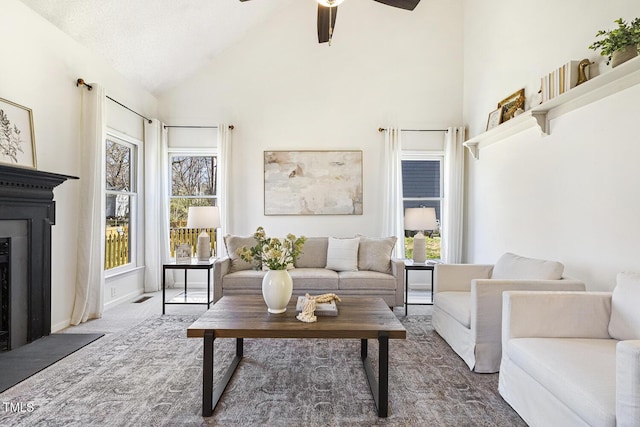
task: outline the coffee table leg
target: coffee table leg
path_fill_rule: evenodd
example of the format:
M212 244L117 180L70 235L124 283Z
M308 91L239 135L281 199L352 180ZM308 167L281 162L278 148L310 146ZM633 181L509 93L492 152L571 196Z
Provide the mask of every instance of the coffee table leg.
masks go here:
M236 338L236 354L222 379L220 380L215 389L213 389L214 351L213 343L215 339L213 330L205 331L204 340L203 373L203 393L202 414L205 418L211 416L220 399L236 370L243 355L243 338Z
M379 378L377 381L368 355L368 341L365 339L361 339L361 356L369 384L378 412L379 417L388 417L388 346L389 340L388 333L384 332L380 332L378 339L379 343Z

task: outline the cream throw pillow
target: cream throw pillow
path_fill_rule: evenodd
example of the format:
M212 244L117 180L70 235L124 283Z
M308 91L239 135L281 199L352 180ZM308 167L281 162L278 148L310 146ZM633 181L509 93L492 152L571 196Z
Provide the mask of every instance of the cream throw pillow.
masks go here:
M328 243L326 268L336 271L358 271L358 256L359 238L337 238L329 237Z
M615 339L622 340L640 340L640 273L621 272L617 276L616 286L613 291L612 295L611 316L609 324L609 335Z
M256 268L256 265L243 260L237 255L236 250L244 246L251 247L255 246L257 243L256 239L252 236L247 237L234 235L225 235L224 240L225 244L230 261L229 273L245 270L250 270Z
M392 274L391 263L391 255L397 239L395 236L384 238L372 238L360 236L358 259L358 269L361 270L375 271L388 274Z
M535 280L558 280L562 278L564 267L563 263L558 262L524 257L506 252L495 264L492 274L492 279Z

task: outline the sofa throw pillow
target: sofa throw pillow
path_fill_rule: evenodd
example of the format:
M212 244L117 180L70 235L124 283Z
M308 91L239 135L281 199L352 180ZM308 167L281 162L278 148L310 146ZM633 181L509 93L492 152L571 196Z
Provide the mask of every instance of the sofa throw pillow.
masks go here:
M255 263L250 263L241 259L239 255L237 255L236 250L244 246L251 247L255 246L257 243L256 239L252 236L247 237L234 235L226 235L224 238L225 245L230 261L229 273L245 270L250 270L256 267Z
M640 311L638 308L640 305L640 273L621 272L617 276L616 285L612 294L611 315L609 325L609 333L612 338L620 340L640 340Z
M336 271L358 271L358 256L359 238L337 238L329 237L328 241L327 258L326 268Z
M295 268L324 268L327 264L328 237L308 237L305 242L302 248L302 251L295 261Z
M512 253L504 253L494 266L491 278L496 279L547 280L558 280L562 278L564 265L560 262L529 258L516 255Z
M375 271L388 274L392 274L391 263L391 255L397 240L395 236L383 238L371 238L359 235L358 266L359 270Z

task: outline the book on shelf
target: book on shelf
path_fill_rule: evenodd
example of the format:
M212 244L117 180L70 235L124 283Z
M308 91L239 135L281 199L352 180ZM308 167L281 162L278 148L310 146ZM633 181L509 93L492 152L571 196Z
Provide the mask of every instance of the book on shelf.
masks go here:
M338 310L337 305L335 301L323 303L316 303L316 308L315 312L314 312L316 316L338 316ZM302 312L305 302L306 304L307 298L304 296L298 296L296 307L296 313Z
M578 79L578 66L580 61L576 60L571 60L541 78L542 102L545 102L554 98L568 91L576 86Z

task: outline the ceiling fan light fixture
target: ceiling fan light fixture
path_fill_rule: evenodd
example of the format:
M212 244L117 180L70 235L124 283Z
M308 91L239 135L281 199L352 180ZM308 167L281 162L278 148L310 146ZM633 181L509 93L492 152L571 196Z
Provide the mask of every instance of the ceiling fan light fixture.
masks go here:
M335 7L341 4L344 0L317 0L318 3L323 6L331 8L331 7Z

